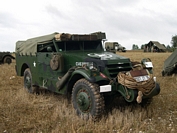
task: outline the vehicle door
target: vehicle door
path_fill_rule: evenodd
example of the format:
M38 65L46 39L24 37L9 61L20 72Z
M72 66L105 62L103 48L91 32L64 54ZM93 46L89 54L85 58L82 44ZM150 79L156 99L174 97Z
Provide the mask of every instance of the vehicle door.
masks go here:
M40 46L39 44L38 49L37 59L38 69L38 75L40 80L40 84L42 84L42 86L46 87L50 86L50 89L54 89L55 83L57 82L58 78L61 74L61 65L62 63L61 58L61 54L57 52L56 53L56 48L54 46L52 42ZM51 87L52 86L54 87Z

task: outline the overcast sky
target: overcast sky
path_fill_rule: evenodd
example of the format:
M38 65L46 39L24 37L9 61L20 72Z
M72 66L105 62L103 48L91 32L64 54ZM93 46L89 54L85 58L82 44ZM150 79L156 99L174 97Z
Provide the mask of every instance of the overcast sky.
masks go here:
M167 45L171 45L171 37L177 34L177 9L175 0L0 0L0 51L15 51L15 43L19 40L24 40L38 36L49 34L56 32L63 33L81 33L85 34L100 31L105 32L107 37L108 41L117 41L128 49L131 49L133 44L137 44L139 47L143 44L147 43L151 40L154 41L158 41L163 44Z

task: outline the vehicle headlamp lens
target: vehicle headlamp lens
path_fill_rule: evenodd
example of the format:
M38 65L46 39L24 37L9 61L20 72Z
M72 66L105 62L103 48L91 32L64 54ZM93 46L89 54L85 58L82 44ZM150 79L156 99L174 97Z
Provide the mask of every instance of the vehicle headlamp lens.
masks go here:
M148 58L143 59L141 60L141 64L142 64L144 68L153 68L153 65L150 59Z

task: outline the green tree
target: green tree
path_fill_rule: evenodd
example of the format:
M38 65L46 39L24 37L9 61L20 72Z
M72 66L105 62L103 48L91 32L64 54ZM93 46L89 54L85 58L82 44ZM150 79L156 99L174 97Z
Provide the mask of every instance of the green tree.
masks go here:
M167 45L167 49L170 49L171 48L170 45Z
M172 35L172 40L171 41L172 47L175 47L176 49L177 45L177 35L173 36Z
M133 44L132 46L132 50L136 50L139 49L138 45Z
M132 50L134 50L135 46L135 44L132 45Z
M141 47L141 49L144 49L145 45L146 44L142 44Z

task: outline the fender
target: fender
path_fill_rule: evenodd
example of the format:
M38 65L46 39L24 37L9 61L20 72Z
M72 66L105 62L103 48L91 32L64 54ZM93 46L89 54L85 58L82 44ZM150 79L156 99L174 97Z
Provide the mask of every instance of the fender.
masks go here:
M60 81L57 83L56 84L58 91L60 91L64 89L65 87L66 91L64 93L66 94L67 92L71 92L72 89L74 85L79 79L84 78L88 80L89 82L94 83L101 81L105 81L108 82L110 81L106 78L104 78L100 76L100 72L96 71L94 72L88 69L82 68L78 68L78 69L76 68L72 73L72 74L68 76L68 80L66 77L65 80L67 82L64 82L66 83L62 82L63 84L61 86L60 82L61 83Z
M13 55L11 55L9 54L5 55L2 57L4 61L4 58L8 56L9 57L12 59L15 59L15 57L11 56Z
M89 81L91 82L95 82L96 80L94 76L92 74L90 70L87 70L83 68L79 68L81 69L76 69L72 74L70 79L71 79L76 76L79 75L80 75L85 78Z
M92 70L87 70L83 68L79 68L81 69L76 69L72 74L70 79L72 79L76 76L80 76L79 75L83 77L89 81L93 83L95 83L101 81L108 81L108 79L106 78L104 78L100 76L100 72L96 71L97 72L90 71Z
M94 77L92 75L91 77L91 72L83 68L78 68L72 67L74 68L70 68L68 72L58 81L56 83L57 90L60 91L66 87L67 89L67 93L78 79L79 81L79 79L84 77L85 78L89 81L92 82L96 81Z
M8 55L13 59L15 59L15 57L11 55Z

